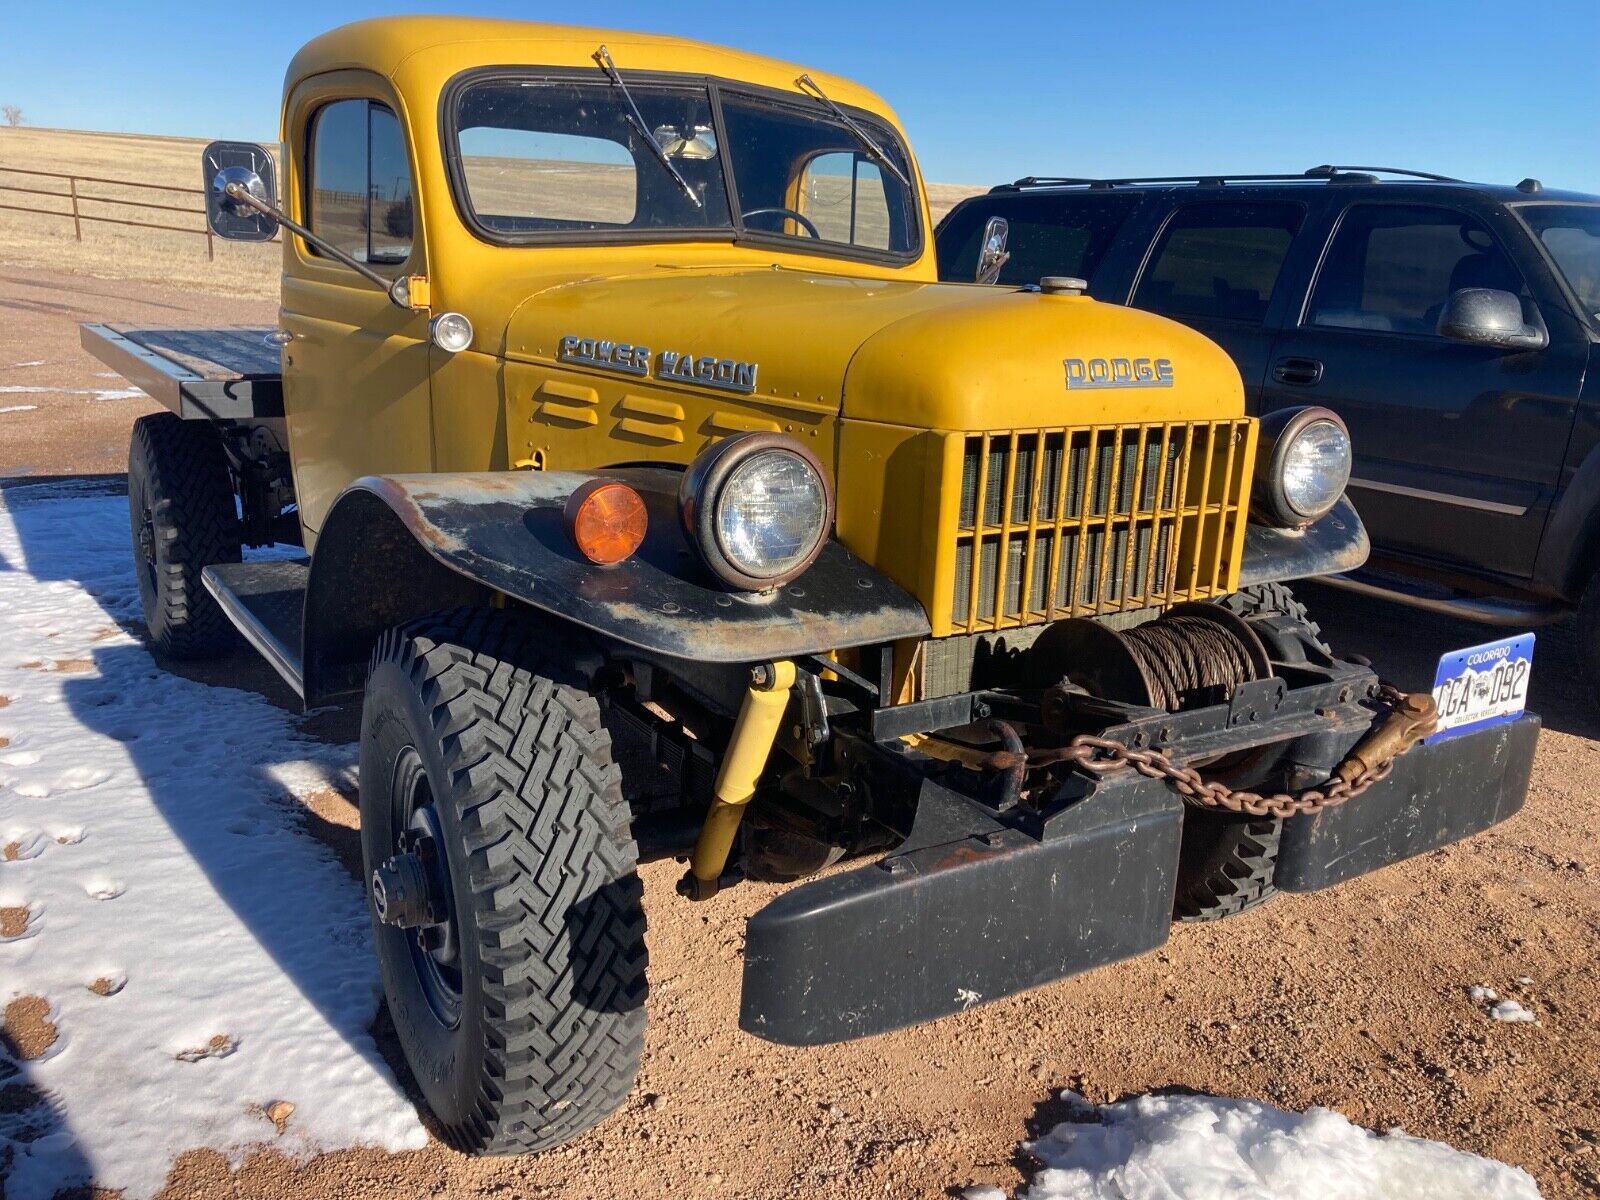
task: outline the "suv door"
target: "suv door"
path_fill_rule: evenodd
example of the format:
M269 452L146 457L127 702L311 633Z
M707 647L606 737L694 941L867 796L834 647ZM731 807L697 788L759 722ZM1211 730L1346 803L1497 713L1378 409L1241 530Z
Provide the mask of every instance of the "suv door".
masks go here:
M284 352L285 412L301 520L309 549L332 502L348 483L365 474L432 470L428 313L399 309L380 289L295 236L286 255L280 323L291 338ZM334 94L296 103L303 154L296 165L300 216L309 229L385 274L424 274L420 230L415 227L412 172L403 129L390 106L334 84Z
M1206 334L1230 354L1240 371L1248 401L1253 401L1262 385L1275 334L1266 318L1291 246L1306 217L1305 204L1291 200L1247 201L1204 200L1182 203L1172 211L1148 256L1131 299L1133 306L1169 316Z
M1451 294L1463 288L1496 288L1519 295L1530 318L1536 313L1526 281L1504 243L1481 218L1463 208L1435 204L1358 202L1341 213L1297 326L1286 330L1276 347L1271 375L1264 385L1262 410L1312 403L1327 405L1345 418L1356 458L1351 490L1376 548L1443 560L1475 570L1526 578L1532 568L1575 410L1585 355L1554 333L1566 323L1552 321L1553 343L1539 351L1508 351L1439 336L1437 318Z

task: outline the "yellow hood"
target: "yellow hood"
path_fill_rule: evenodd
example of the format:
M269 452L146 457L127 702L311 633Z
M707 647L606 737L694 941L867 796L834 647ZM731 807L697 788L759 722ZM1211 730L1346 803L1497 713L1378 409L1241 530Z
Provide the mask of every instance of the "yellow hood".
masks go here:
M592 339L645 352L651 390L716 391L682 378L663 378L658 365L663 354L721 359L755 369L750 402L874 422L947 430L976 430L1239 415L1244 407L1238 372L1221 349L1194 331L1154 315L1076 297L975 286L855 278L777 268L672 269L572 283L537 292L514 311L505 330L507 359L606 376L616 371L561 359L562 338ZM1069 389L1069 373L1083 377Z

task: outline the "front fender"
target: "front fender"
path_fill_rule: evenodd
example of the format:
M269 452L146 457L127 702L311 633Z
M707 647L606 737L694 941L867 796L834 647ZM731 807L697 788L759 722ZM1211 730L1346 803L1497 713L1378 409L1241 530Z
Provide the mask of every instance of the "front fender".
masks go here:
M1283 529L1256 522L1247 524L1239 587L1342 573L1357 569L1365 563L1370 552L1370 541L1360 517L1347 497L1341 497L1332 510L1318 521L1303 529Z
M367 539L342 526L374 524L374 499L396 518L428 559L462 580L509 597L609 639L655 655L716 664L747 663L929 635L929 623L918 600L831 539L805 575L767 594L729 592L704 569L688 541L676 508L677 473L649 468L596 472L512 472L398 475L363 478L350 486L330 509L313 562L307 638L316 637L311 614L374 590L369 579L344 579L334 566L318 571L323 550L333 536L346 545ZM597 474L627 482L645 498L650 530L636 555L613 567L598 567L579 555L564 525L563 510L571 491ZM384 581L384 588L404 591L416 585L417 571Z

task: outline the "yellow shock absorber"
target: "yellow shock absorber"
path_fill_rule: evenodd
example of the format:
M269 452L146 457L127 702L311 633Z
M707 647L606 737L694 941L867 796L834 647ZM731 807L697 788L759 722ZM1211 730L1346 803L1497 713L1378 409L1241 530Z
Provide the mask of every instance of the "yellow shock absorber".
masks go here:
M766 764L786 709L796 673L793 663L785 660L757 670L747 691L715 783L714 798L701 829L692 855L690 869L679 888L690 899L707 899L716 894L719 880L725 869L740 822Z

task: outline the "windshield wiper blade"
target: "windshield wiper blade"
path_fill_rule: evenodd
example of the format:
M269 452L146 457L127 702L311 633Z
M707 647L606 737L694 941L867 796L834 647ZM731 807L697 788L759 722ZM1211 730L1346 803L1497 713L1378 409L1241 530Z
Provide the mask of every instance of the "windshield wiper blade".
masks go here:
M631 93L615 65L606 46L602 44L592 56L613 85L621 92L629 107L628 119L662 166L678 184L697 209L703 209L703 201L672 162L646 125Z
M823 103L833 114L854 136L872 159L887 170L909 190L911 186L910 180L868 133L825 93L821 87L807 74L802 74L796 81L798 87Z

